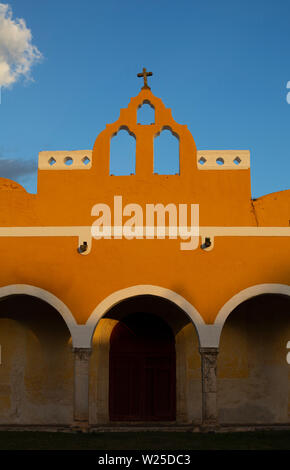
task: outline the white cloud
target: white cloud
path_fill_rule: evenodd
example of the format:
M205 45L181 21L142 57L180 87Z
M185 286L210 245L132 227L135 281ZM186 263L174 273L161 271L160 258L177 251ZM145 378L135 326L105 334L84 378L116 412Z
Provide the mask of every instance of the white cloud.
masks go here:
M7 4L0 3L0 86L8 87L15 83L22 75L27 79L31 79L30 72L33 64L41 59L42 55L36 46L31 43L32 39L31 30L27 27L24 19L13 19L11 7Z

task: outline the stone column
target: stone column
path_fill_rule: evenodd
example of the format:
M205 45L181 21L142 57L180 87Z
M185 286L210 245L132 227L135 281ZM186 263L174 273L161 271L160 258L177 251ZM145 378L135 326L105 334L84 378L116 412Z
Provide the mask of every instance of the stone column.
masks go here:
M74 426L83 429L87 429L89 424L89 361L91 353L91 348L73 348L74 356Z
M202 390L202 425L205 427L213 428L218 425L217 416L217 360L218 348L205 348L203 347L199 349L201 354Z

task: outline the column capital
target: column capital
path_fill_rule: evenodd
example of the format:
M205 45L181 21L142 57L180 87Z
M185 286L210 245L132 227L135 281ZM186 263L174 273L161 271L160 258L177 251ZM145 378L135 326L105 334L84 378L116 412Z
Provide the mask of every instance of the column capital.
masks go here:
M92 348L82 348L76 347L78 348L73 348L73 352L77 357L79 360L84 361L88 360L92 352Z
M219 348L215 347L199 347L199 350L200 354L218 354L219 350Z

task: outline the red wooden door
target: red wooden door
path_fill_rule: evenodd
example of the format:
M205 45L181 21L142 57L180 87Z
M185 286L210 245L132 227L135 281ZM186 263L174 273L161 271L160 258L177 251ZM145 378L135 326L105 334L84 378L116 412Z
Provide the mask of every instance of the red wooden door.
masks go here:
M113 330L110 343L109 404L110 419L116 421L168 421L175 420L176 409L175 346L173 333L165 322L155 315L136 313L119 322Z

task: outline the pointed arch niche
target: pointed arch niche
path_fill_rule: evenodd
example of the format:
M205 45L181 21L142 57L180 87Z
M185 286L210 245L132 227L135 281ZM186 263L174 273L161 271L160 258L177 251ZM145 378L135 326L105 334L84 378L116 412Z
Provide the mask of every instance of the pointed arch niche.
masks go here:
M130 131L128 127L122 125L116 133L112 135L110 145L110 175L130 175L135 174L136 158L136 138L134 134Z
M140 106L138 107L137 114L137 124L146 125L150 125L155 123L155 109L154 107L149 100L144 100Z
M162 128L161 132L156 135L154 141L154 173L156 174L171 175L180 174L179 142L179 137L171 128L166 126Z

